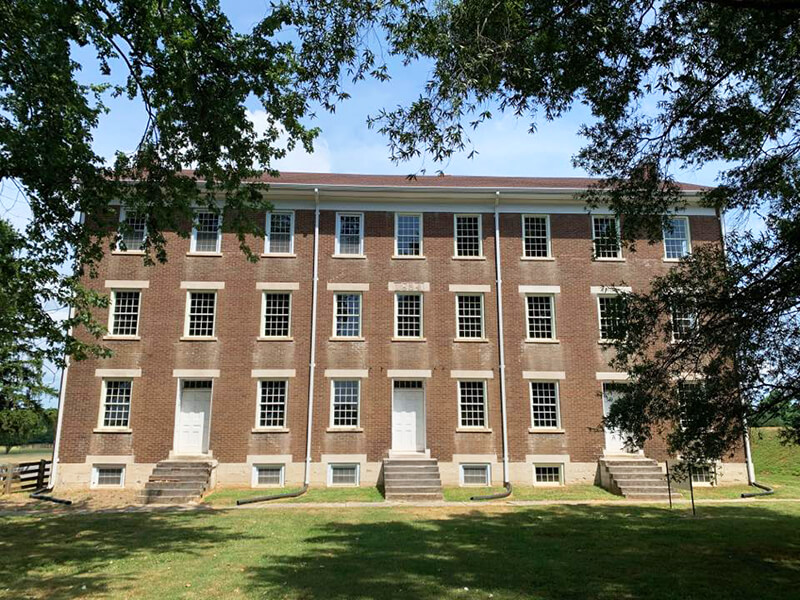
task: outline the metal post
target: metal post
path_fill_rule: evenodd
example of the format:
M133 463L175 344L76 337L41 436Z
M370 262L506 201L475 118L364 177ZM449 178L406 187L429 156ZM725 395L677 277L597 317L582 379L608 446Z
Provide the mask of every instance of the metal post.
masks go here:
M669 462L665 460L666 472L666 476L668 488L669 506L671 510L673 507L671 488L671 480L669 468Z
M40 459L39 466L37 476L37 485L36 489L39 490L44 488L44 479L46 467L46 460Z
M692 465L689 470L689 482L692 510L693 516L696 516L696 511L694 494L693 485L693 474L694 468Z

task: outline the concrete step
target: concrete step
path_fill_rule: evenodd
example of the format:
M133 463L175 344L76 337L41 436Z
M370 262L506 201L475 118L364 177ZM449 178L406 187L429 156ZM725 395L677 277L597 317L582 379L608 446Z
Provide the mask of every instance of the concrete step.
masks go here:
M609 473L615 476L624 476L630 474L649 474L654 473L663 474L663 471L658 467L642 467L638 468L630 467L613 467L607 469Z
M156 464L159 467L177 469L201 469L210 472L213 466L210 463L189 461L185 462L177 461L162 461Z
M400 464L409 465L429 465L438 466L438 459L418 458L387 458L383 461L385 466L388 465Z
M178 482L170 481L150 481L145 484L145 490L162 490L166 489L173 490L178 490L197 491L197 493L201 493L206 488L207 482L200 482L182 481Z
M441 493L441 486L434 485L430 486L420 485L405 485L401 486L396 486L386 487L385 491L387 495L394 494L430 493Z
M614 478L614 480L619 486L630 485L661 485L665 486L667 485L665 477L632 478L624 477L626 478Z
M388 493L386 495L386 499L392 501L405 501L414 502L437 501L444 500L441 492L436 493L396 493L392 494Z
M396 473L392 472L390 473L384 473L384 481L407 480L413 480L432 479L439 480L439 472L410 473L404 472Z
M189 467L183 468L168 466L157 464L154 468L154 472L168 473L193 474L198 474L206 476L210 474L210 470L205 468Z
M601 463L605 466L610 467L629 467L652 466L660 466L659 463L653 460L646 459L636 460L611 460L601 459Z
M663 486L634 486L624 487L620 486L623 495L628 496L629 494L644 493L659 493L668 494L668 489L666 485Z
M172 484L166 484L162 487L146 487L143 493L152 496L179 495L186 495L201 496L206 487L202 486L199 486L191 488L177 487L173 487Z

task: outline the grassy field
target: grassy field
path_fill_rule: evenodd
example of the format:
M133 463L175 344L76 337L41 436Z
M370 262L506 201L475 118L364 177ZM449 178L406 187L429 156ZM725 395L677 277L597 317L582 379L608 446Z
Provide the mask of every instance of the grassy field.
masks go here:
M272 501L276 503L340 502L383 502L384 498L378 489L374 487L359 487L357 488L311 488L303 495L296 498ZM243 499L294 491L290 489L222 489L205 497L204 502L216 507L234 506L237 499Z
M587 506L348 509L264 510L69 514L41 517L2 517L0 528L0 598L230 599L247 598L295 600L332 599L433 599L491 598L495 600L648 599L656 600L797 598L800 574L800 503L757 503L734 506L703 506L696 519L684 508L670 512L666 508L625 505Z
M18 464L24 462L30 462L37 461L42 459L51 460L53 452L52 449L42 448L14 447L10 453L5 453L5 448L0 449L0 464Z

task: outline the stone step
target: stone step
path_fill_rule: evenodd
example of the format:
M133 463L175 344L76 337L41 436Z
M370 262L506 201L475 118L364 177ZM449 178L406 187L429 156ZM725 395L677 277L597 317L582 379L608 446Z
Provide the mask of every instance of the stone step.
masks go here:
M604 459L600 462L607 467L631 467L654 466L660 466L659 463L653 460L646 459L640 460L606 460Z
M200 496L206 487L202 486L197 486L192 488L174 487L174 484L165 484L161 487L145 487L144 493L152 496L175 495L189 495Z
M611 467L606 469L612 474L639 473L663 473L662 469L657 466L644 466L640 467Z
M385 490L387 494L391 494L400 493L404 494L409 493L441 493L441 486L437 485L426 485L410 484L408 485L397 485L387 486Z
M426 468L412 469L384 469L384 475L418 477L422 477L439 476L439 468Z
M628 485L667 485L665 477L630 478L626 476L625 478L614 478L614 480L619 486Z
M157 466L182 469L183 468L203 469L210 471L212 467L212 464L208 462L198 461L160 461Z
M182 481L178 482L170 481L150 481L145 484L145 490L162 490L166 489L173 490L180 490L197 491L197 493L201 493L206 487L206 482L202 482Z
M439 475L438 471L426 471L424 472L392 472L384 473L384 480L410 479L439 479Z
M654 472L637 472L615 473L611 472L611 476L616 480L631 480L654 479L666 480L664 473L652 471Z
M645 493L649 492L660 493L668 493L668 487L665 485L659 485L653 486L643 485L641 486L637 485L632 486L619 486L624 496L630 493Z
M439 501L443 500L442 492L437 492L435 493L386 493L386 500L395 501L423 502L428 501Z
M405 465L429 465L438 466L438 459L418 458L394 458L388 459L388 458L383 460L385 466L388 465L404 464Z

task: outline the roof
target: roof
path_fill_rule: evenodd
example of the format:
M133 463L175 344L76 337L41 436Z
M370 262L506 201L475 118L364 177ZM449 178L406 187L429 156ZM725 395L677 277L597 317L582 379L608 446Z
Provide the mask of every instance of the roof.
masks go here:
M448 175L434 176L378 175L334 173L280 172L279 177L274 178L264 174L260 180L272 184L336 186L417 188L480 188L559 189L582 190L601 181L601 179L573 177L508 177ZM710 188L693 184L676 182L682 191L702 191Z

